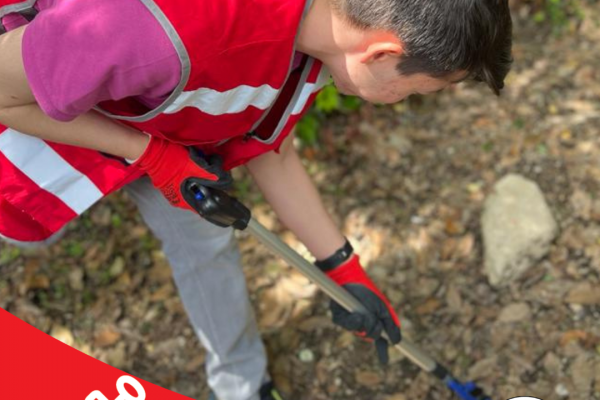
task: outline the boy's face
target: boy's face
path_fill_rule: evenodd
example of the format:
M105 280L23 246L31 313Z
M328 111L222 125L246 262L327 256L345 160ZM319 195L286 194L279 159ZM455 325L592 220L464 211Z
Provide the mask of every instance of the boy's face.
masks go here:
M367 40L363 41L360 45L345 48L338 53L322 60L329 69L339 91L344 94L358 96L370 102L377 103L395 103L403 100L412 94L427 94L439 91L464 79L466 72L457 72L443 78L435 78L423 73L413 74L409 76L401 75L396 68L402 54L402 46L393 39L389 40L384 36L382 40L377 36L369 35Z
M367 56L362 52L354 53L350 52L339 55L333 59L327 60L326 65L330 69L335 85L342 94L358 96L370 102L377 103L395 103L403 100L412 94L427 94L439 91L464 79L466 72L458 72L443 78L435 78L425 74L419 73L408 76L401 75L396 68L400 58L393 53L385 52Z

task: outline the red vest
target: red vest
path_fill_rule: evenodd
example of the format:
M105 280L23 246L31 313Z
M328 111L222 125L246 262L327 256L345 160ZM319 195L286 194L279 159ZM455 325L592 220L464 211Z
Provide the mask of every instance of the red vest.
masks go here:
M206 154L217 153L224 157L226 168L230 169L266 152L277 149L296 123L307 110L318 92L328 82L329 74L319 61L305 56L300 68L292 72L297 30L310 1L300 0L142 0L169 35L180 57L182 70L180 83L166 101L155 109L148 109L131 99L102 103L98 109L109 116L146 132L180 143L200 147ZM23 241L43 240L81 213L100 198L138 177L139 173L119 161L93 151L49 143L0 127L0 235ZM8 12L26 12L36 1L0 0L0 18Z

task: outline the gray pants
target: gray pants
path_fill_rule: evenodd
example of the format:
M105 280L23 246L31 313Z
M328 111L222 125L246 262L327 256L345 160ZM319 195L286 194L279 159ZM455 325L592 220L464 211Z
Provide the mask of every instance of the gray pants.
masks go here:
M220 228L207 222L190 212L172 207L146 177L129 184L126 191L135 202L148 226L162 242L163 250L171 265L175 282L192 325L207 352L206 366L209 385L220 400L259 400L257 393L262 383L267 379L265 351L256 325L240 263L240 255L231 229Z

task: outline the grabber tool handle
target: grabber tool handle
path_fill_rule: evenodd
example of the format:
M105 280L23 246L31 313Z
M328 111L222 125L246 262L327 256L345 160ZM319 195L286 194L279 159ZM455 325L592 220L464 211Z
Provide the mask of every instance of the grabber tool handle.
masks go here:
M250 210L237 200L221 190L191 184L186 189L193 193L196 201L194 207L202 217L215 224L222 227L232 227L239 230L247 230L268 248L302 273L330 297L343 307L350 312L368 313L365 307L351 294L328 277L319 269L291 248L252 217ZM442 366L408 340L403 338L401 342L395 345L396 349L426 372L431 373L445 383L447 387L463 400L490 400L481 389L471 382L464 384L455 378Z
M251 218L251 211L235 198L231 196L224 191L195 184L196 183L187 183L186 190L193 195L195 201L192 207L198 212L201 217L214 224L221 227L232 227L239 230L245 230Z
M314 265L298 254L274 234L268 230L251 216L251 211L239 201L223 191L190 183L186 189L194 195L195 201L194 208L203 218L221 227L232 227L239 230L247 230L273 252L295 267L329 296L349 312L357 312L368 313L364 306L352 295L328 277ZM405 339L401 343L396 346L403 354L429 373L435 369L437 364Z
M324 274L320 269L300 255L253 218L248 223L247 230L268 248L302 273L316 284L325 293L348 311L365 313L369 312L355 297ZM462 400L491 400L478 386L471 382L463 383L452 376L449 371L404 337L401 342L393 346L403 355L426 372L430 373L439 379Z
M260 240L269 249L281 257L291 265L295 267L314 283L331 298L348 311L351 312L368 313L365 307L351 294L328 277L319 269L291 248L275 235L254 219L252 218L249 223L247 230ZM395 346L400 351L423 369L429 372L433 372L436 367L436 363L404 338L400 343Z

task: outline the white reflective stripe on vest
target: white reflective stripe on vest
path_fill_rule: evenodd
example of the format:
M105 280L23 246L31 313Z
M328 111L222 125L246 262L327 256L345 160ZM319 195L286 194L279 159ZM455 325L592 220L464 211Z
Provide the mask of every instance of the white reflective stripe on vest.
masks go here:
M324 66L323 66L315 83L306 83L302 89L302 92L296 103L292 112L292 115L297 115L301 113L304 109L311 95L316 92L322 89L329 81L331 76L328 69Z
M0 136L0 150L10 162L33 181L41 188L55 195L76 213L81 214L104 195L90 179L74 168L41 139L20 133L11 129L7 129Z
M167 114L173 114L181 110L186 107L194 107L207 114L215 116L229 114L239 113L245 111L248 107L252 106L262 110L267 109L277 97L279 90L267 85L256 87L242 85L233 89L224 92L220 92L212 89L204 88L189 92L183 93L163 112Z

